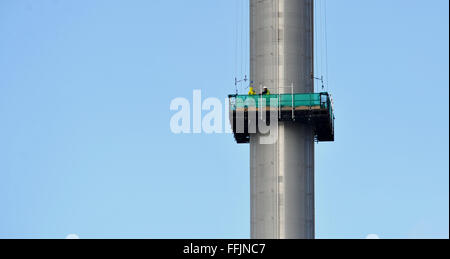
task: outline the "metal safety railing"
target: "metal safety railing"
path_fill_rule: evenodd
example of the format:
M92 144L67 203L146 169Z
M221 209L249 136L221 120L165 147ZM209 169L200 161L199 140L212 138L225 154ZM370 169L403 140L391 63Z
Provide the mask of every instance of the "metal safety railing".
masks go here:
M246 109L251 108L275 107L281 110L286 107L292 108L299 107L313 107L328 108L330 102L328 93L314 93L310 94L281 94L259 95L229 95L230 105L231 110L237 110L242 108Z

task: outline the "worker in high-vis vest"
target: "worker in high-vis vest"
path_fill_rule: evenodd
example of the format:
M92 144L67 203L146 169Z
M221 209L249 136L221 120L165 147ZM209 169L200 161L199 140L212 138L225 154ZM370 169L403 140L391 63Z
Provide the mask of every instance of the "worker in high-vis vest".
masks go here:
M264 86L262 95L270 95L270 92L268 88L266 86L265 88Z
M255 95L256 93L254 90L253 82L251 82L250 88L248 89L250 89L248 93L248 95Z

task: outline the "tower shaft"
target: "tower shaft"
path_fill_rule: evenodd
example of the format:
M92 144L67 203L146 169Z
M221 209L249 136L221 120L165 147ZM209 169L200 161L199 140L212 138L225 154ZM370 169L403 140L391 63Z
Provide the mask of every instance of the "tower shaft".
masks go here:
M250 138L251 200L251 238L256 239L313 239L315 235L314 208L314 132L310 126L292 122L279 122L277 127L278 133L276 144L263 144L261 140L264 136L260 134L251 134ZM271 93L314 93L313 70L313 0L250 0L250 38L251 78L254 82L255 90L260 91L261 86L267 86Z

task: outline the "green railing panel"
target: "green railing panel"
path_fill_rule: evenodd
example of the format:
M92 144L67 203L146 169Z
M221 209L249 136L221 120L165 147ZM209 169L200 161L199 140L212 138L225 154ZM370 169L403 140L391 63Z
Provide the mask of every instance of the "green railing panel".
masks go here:
M293 104L295 106L293 107L308 106L312 107L316 106L320 106L325 109L328 105L326 100L324 103L321 99L322 94L318 93L312 94L297 94L267 95L262 96L260 95L240 95L234 96L234 102L232 105L233 110L246 107L251 108L260 108L264 103L266 107L270 106L271 107L292 107ZM280 104L278 102L280 98Z

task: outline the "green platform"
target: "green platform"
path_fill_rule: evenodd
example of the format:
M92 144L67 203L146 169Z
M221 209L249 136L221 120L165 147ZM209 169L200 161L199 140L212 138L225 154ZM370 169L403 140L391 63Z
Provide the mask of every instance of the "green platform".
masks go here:
M230 121L232 125L235 138L238 143L249 143L252 132L247 132L250 124L260 122L253 120L251 114L256 113L259 119L259 114L264 113L268 114L265 118L269 118L269 112L276 111L279 121L290 121L295 123L311 125L315 133L316 142L325 142L334 141L334 122L335 120L332 101L329 93L325 92L321 93L266 95L229 95L230 105ZM238 132L236 125L237 120L246 122L243 132Z

